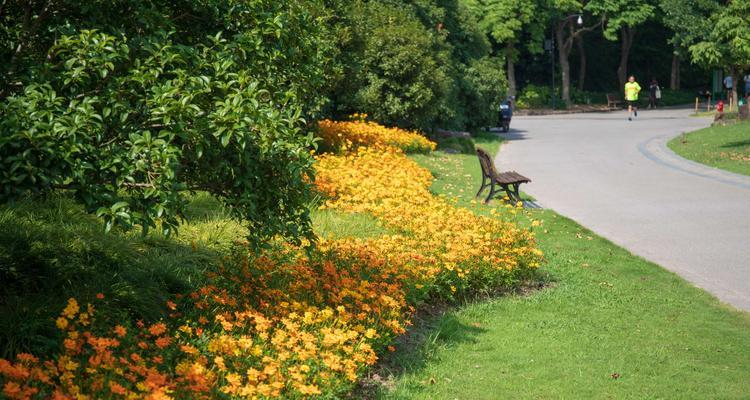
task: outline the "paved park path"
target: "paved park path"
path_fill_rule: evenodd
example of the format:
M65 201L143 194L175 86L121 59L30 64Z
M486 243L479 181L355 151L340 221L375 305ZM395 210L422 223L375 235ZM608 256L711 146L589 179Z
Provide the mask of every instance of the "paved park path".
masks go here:
M666 141L680 134L708 126L709 120L689 117L691 110L643 110L635 121L628 123L625 112L593 114L577 114L514 118L510 132L502 135L507 139L495 161L502 170L513 169L531 178L533 182L524 186L523 190L534 196L539 204L567 216L638 255L661 265L738 308L750 311L750 177L714 169L683 159L666 148Z

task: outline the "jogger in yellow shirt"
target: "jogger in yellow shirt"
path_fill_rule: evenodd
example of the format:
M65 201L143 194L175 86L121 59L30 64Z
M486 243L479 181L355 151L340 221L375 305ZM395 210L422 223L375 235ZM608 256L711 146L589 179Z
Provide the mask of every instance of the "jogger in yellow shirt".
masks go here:
M625 98L628 104L628 120L632 121L633 113L636 118L638 116L637 109L637 104L639 93L641 89L640 85L635 81L635 76L630 76L627 83L626 82L624 90L625 92Z

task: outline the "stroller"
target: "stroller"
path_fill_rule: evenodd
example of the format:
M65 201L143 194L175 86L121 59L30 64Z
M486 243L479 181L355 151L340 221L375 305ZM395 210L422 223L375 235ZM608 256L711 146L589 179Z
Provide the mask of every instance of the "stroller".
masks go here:
M503 131L504 132L508 132L510 127L510 122L512 117L513 109L512 105L513 97L511 96L505 101L500 105L499 116L499 124Z

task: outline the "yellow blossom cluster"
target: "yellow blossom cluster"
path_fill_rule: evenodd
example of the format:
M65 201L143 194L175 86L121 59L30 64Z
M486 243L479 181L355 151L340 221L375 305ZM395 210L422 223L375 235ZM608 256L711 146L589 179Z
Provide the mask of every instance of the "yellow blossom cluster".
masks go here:
M532 234L515 223L496 218L479 216L467 209L454 206L449 200L435 196L429 190L433 178L430 172L406 157L401 148L376 146L356 148L345 154L323 154L318 157L316 165L316 186L328 199L321 208L332 208L349 212L363 212L373 215L398 234L363 240L340 240L323 244L333 249L363 246L373 250L387 258L389 263L414 274L422 287L427 286L450 298L457 294L487 290L503 286L539 265L541 253L537 248Z
M323 142L325 148L343 150L360 147L380 148L395 147L407 152L417 152L424 153L434 150L436 145L421 134L395 127L391 128L372 122L365 121L365 116L355 115L355 120L349 121L338 121L324 120L319 122L319 135Z

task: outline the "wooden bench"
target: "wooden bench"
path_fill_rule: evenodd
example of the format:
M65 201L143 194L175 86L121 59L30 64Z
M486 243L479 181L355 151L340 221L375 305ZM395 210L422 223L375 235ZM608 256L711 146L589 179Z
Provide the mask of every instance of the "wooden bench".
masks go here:
M479 197L486 187L490 187L490 192L484 202L485 204L489 202L496 193L503 191L507 194L508 198L515 202L520 201L519 188L520 184L531 182L531 180L513 171L498 173L495 168L492 159L486 151L478 147L476 150L482 170L482 184L476 196Z
M619 104L623 102L622 101L617 95L608 93L607 95L606 93L607 103L607 107L611 110L615 109L620 108Z

